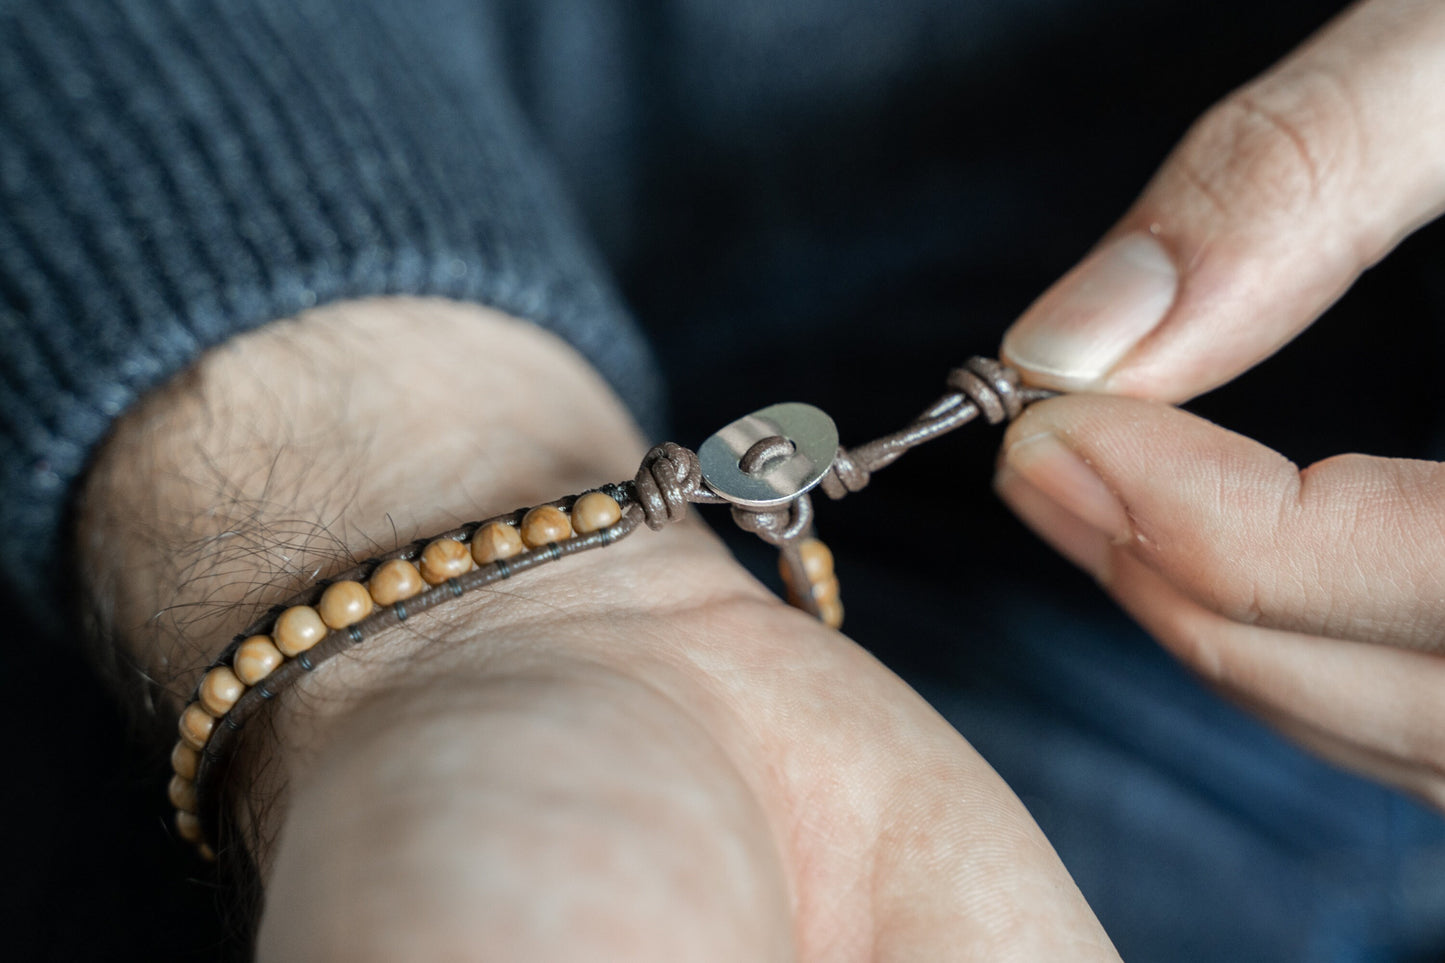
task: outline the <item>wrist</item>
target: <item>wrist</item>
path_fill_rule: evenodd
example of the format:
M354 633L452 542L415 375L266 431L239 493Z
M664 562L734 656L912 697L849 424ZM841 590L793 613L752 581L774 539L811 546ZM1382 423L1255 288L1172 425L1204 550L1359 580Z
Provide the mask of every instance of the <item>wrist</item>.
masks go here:
M527 504L631 473L642 447L628 416L600 378L570 348L547 333L484 308L439 301L389 299L333 305L246 335L213 352L119 421L88 477L78 511L80 569L106 637L115 639L171 696L183 696L207 662L251 617L349 562L504 508Z
M178 705L203 668L254 615L360 558L503 509L541 501L631 474L642 447L624 410L583 360L546 333L484 309L441 302L377 301L339 305L266 328L206 356L196 367L122 419L92 472L81 509L84 573L107 632ZM579 560L562 576L458 601L407 630L381 633L353 657L305 679L298 693L275 704L272 724L246 738L238 784L251 786L250 798L271 798L306 768L357 699L453 659L448 671L477 672L496 650L478 639L477 625L503 627L603 603L627 606L635 581L604 586L594 560ZM709 538L678 531L661 540L664 546L722 558ZM252 840L269 838L267 818L241 813ZM413 666L407 659L423 646L430 654Z
M269 903L260 938L261 958L315 940L356 959L448 956L455 947L483 945L504 958L678 959L682 955L668 938L738 950L722 957L764 959L792 955L759 951L754 935L785 943L790 926L772 815L759 806L754 766L716 693L671 650L689 651L674 622L727 621L735 601L664 615L609 594L557 600L561 582L534 591L530 617L486 629L459 645L434 649L355 701L295 775L286 817L260 837L276 839L263 857Z
M737 725L708 670L711 659L732 657L719 644L748 651L746 635L726 627L747 624L759 608L785 620L804 620L744 573L709 532L695 525L675 525L660 533L645 532L603 551L581 554L512 579L503 590L471 592L379 634L327 661L322 670L304 674L268 707L266 723L259 729L248 725L232 792L243 837L264 869L278 830L289 820L293 787L324 784L347 767L336 765L374 735L379 706L398 720L394 728L398 741L414 734L414 752L456 752L477 738L488 744L498 736L483 695L545 681L544 688L575 693L580 703L590 696L587 677L627 680L710 732L738 759L752 753L746 739L733 740ZM439 713L452 718L453 738L429 744L421 733L435 728ZM409 767L418 762L402 754L395 762Z

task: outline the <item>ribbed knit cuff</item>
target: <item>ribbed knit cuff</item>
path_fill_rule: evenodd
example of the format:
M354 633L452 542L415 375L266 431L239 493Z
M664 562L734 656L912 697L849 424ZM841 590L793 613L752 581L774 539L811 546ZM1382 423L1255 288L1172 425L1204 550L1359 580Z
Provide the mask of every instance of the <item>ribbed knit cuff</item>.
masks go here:
M68 501L109 424L144 392L182 370L206 349L240 332L324 302L385 294L432 295L481 302L557 331L594 363L650 431L655 429L660 393L647 349L597 269L508 95L485 3L336 0L124 0L24 0L0 7L0 566L31 614L50 630L67 631L67 600L54 588L65 541Z

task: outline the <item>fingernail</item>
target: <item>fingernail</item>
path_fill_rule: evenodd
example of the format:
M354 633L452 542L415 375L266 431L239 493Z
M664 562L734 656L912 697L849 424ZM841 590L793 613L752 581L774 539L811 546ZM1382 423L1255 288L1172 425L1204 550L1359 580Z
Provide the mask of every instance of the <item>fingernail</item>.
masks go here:
M1062 555L1101 583L1108 584L1112 569L1112 540L1108 535L1067 511L1037 489L1006 463L997 473L993 482L996 492L1030 529Z
M1121 542L1130 538L1130 525L1123 504L1087 462L1052 433L1044 432L1022 438L1009 445L1004 454L1004 465L1016 472L1039 492L1069 513L1114 541Z
M1004 337L1003 354L1008 361L1031 375L1035 383L1064 390L1096 388L1120 360L1163 320L1172 305L1178 288L1178 272L1164 247L1149 233L1131 233L1113 241L1091 254L1029 308Z

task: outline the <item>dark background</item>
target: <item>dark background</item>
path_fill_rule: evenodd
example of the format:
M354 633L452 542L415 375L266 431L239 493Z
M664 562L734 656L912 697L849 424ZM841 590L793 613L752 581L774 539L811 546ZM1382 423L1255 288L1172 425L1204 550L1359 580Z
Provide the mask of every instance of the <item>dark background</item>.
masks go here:
M520 90L632 305L653 336L673 397L673 439L691 446L734 416L779 400L809 400L833 414L849 444L900 425L935 398L949 366L994 349L1005 326L1120 214L1188 123L1211 102L1276 59L1342 6L1329 2L947 4L962 24L939 51L917 37L920 62L852 92L816 80L831 49L826 38L810 45L811 63L790 62L785 47L767 69L742 76L726 69L726 36L657 46L674 53L654 63L629 165L608 170L587 138L549 111L545 79L523 77ZM1250 812L1257 854L1241 843L1239 867L1182 864L1190 849L1148 835L1169 816L1120 824L1129 807L1098 805L1099 778L1061 768L1060 741L1093 724L1072 700L1117 697L1119 712L1102 730L1112 752L1144 760L1118 771L1117 789L1147 795L1141 772L1168 770L1168 713L1130 715L1158 680L1188 686L1090 587L1000 510L988 489L997 432L973 426L889 468L864 495L819 509L821 534L835 547L853 634L934 699L1014 785L1051 835L1127 960L1216 959L1397 960L1443 958L1442 897L1429 912L1394 919L1365 905L1391 888L1399 862L1352 828L1298 817L1290 793L1335 794L1332 809L1387 812L1412 827L1429 822L1405 802L1308 761L1199 690L1180 700L1202 745L1224 732L1249 764L1217 785L1179 776L1218 812ZM211 873L170 836L164 791L168 748L135 731L77 653L12 620L0 673L0 716L11 756L5 796L5 917L25 959L219 959L242 944L232 934L247 927ZM1437 458L1445 454L1440 363L1445 356L1445 227L1419 233L1285 353L1192 407L1208 417L1271 444L1302 464L1341 451ZM1104 652L1095 675L1070 675L1029 643L1063 625L1090 625ZM1324 930L1334 905L1358 907L1362 917L1339 941L1270 940L1268 915L1293 915ZM921 508L966 540L967 551L942 547L936 528L896 522ZM741 556L769 579L772 561L757 545L730 535ZM1320 897L1287 891L1318 855ZM960 468L968 481L942 498L931 487L942 470ZM888 24L884 6L857 3L879 19L849 27L873 37ZM855 36L838 33L838 49L868 67ZM1176 872L1153 877L1145 866L1171 860ZM1260 789L1266 771L1294 788ZM765 334L772 347L762 354L747 347ZM1326 374L1351 387L1323 391ZM1033 747L1054 746L1046 768Z

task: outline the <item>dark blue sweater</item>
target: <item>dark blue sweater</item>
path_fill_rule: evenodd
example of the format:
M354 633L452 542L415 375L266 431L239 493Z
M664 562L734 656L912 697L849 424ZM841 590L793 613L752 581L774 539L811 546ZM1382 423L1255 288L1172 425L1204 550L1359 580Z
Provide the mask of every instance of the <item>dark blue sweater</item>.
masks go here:
M590 358L644 421L655 429L661 394L647 354L519 113L501 51L507 37L494 3L255 0L251 2L37 0L0 6L0 530L6 576L45 624L55 626L65 603L53 592L68 499L110 422L140 395L186 367L202 351L241 331L328 301L382 294L436 295L483 302L560 332Z

